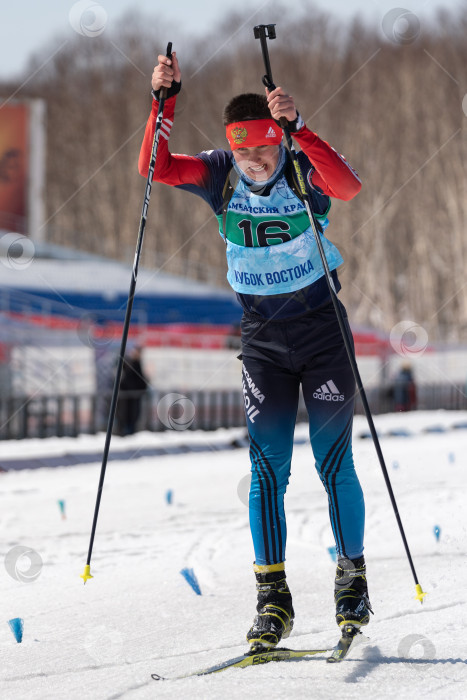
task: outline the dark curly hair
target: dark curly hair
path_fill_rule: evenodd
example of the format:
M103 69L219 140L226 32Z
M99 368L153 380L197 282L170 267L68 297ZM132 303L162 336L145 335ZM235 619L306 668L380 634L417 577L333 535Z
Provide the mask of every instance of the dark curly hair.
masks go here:
M243 93L231 99L224 109L223 118L224 126L234 122L258 119L264 119L271 118L271 115L266 97L265 95L250 93Z

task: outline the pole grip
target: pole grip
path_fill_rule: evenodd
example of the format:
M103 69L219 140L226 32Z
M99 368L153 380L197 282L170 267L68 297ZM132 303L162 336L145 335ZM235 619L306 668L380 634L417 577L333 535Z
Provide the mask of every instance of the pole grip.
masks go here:
M255 38L259 38L266 72L262 79L262 82L269 91L273 91L276 87L273 80L267 41L267 37L273 40L276 36L274 27L276 25L259 25L254 28ZM283 130L287 129L289 122L285 117L282 117L278 120L280 125Z
M168 42L166 53L166 57L170 59L172 59L172 42ZM162 87L159 94L160 98L161 99L165 101L167 97L167 89L166 87Z

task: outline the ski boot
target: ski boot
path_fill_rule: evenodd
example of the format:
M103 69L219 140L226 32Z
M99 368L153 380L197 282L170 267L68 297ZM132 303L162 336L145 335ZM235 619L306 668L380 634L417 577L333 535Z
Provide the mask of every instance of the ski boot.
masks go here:
M364 558L360 558L351 560L346 558L339 558L336 572L335 583L336 621L340 627L344 627L352 626L358 629L360 627L368 624L370 613L373 613L369 599L366 576L366 570Z
M257 581L256 585L258 602L257 607L257 613L252 626L247 634L247 640L250 645L250 653L256 653L274 648L281 640L289 636L293 626L294 612L292 604L292 597L286 581L284 563L269 565L253 565Z

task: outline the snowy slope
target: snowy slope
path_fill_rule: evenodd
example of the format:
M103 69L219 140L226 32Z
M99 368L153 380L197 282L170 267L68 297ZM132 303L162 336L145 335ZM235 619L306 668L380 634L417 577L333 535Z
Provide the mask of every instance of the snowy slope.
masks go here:
M414 600L414 584L372 442L358 437L366 432L365 419L356 417L354 451L367 503L366 555L371 599L375 612L367 631L371 641L357 648L351 658L334 667L317 658L228 671L217 675L156 684L149 676L153 672L170 675L210 665L245 652L244 636L254 616L255 597L245 484L249 468L247 449L199 452L111 462L108 467L92 561L93 578L85 586L79 577L84 568L100 467L100 463L63 468L14 471L0 474L0 550L3 561L17 544L33 548L44 561L38 577L28 584L14 579L3 566L0 572L0 697L4 700L61 699L230 698L361 698L463 698L467 696L467 644L465 640L467 554L465 513L467 430L453 425L467 424L467 412L379 416L376 421L396 497L421 584L429 593L423 605ZM314 469L310 446L295 446L292 478L287 497L288 531L287 568L296 614L295 630L287 644L294 647L326 647L337 642L338 631L333 618L333 562L327 548L333 544L324 491ZM52 440L1 444L9 458L50 454L73 449L71 441ZM218 434L134 435L126 444L138 449L156 440L214 443L225 440L226 430ZM204 595L197 596L179 573L184 566L194 568ZM17 645L6 621L16 617L24 618L24 641ZM103 437L76 440L77 451L94 451ZM18 560L17 579L27 574L29 559ZM411 433L405 437L385 437L394 427ZM65 500L67 518L62 520L57 500ZM166 492L173 489L173 504L167 504ZM297 435L306 435L306 427L298 426ZM433 527L442 529L437 543Z

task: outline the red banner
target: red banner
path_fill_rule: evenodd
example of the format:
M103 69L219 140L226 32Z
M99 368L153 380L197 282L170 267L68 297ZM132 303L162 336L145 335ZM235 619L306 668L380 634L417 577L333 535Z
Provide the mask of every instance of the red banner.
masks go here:
M0 229L26 234L27 230L28 167L29 127L29 109L27 105L13 103L0 107Z

